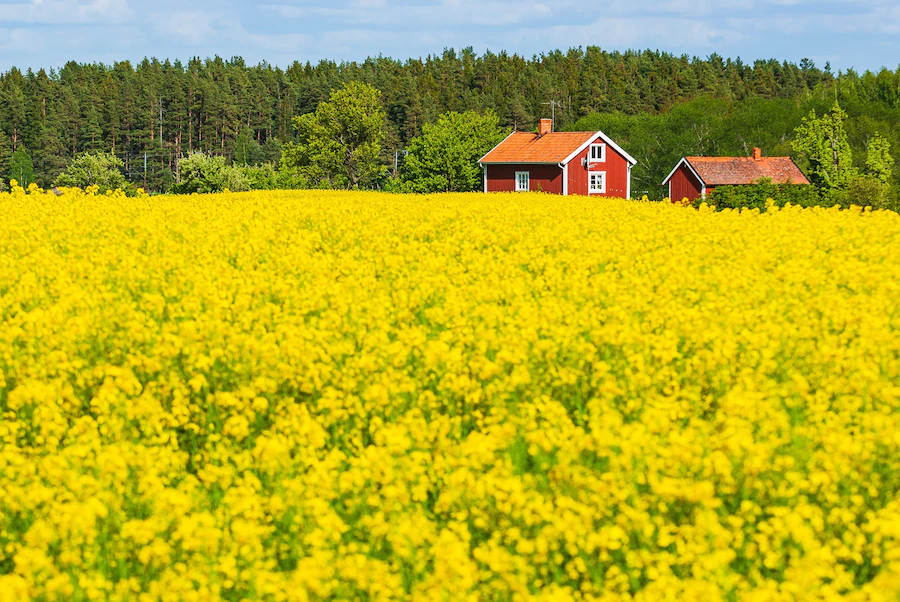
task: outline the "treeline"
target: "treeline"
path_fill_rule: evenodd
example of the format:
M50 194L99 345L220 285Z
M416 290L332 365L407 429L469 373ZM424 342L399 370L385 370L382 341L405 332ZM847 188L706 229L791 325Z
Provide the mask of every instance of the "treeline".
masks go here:
M733 103L759 99L801 103L814 99L855 98L872 106L874 119L893 118L900 104L900 72L833 74L827 64L822 70L806 59L799 64L771 60L748 63L712 55L704 59L651 51L610 52L592 47L545 53L529 58L507 53L477 55L471 48L403 61L378 56L361 62L294 63L283 69L268 64L248 65L240 58L175 61L146 59L135 65L127 61L110 65L69 63L57 71L12 69L0 76L0 175L8 176L11 155L23 146L32 160L36 182L46 186L82 151L108 151L122 160L128 180L151 190L168 190L174 184L177 160L197 150L241 163L278 162L283 144L293 139L293 117L314 112L317 106L348 82L366 82L381 91L388 129L382 148L384 163L389 165L410 140L446 111L494 111L502 126L522 130L533 130L537 119L550 113L549 101L560 101L562 108L556 108L557 129L573 129L587 115L658 116L691 99L707 97ZM773 135L790 135L791 128L780 131L771 123ZM649 188L655 176L645 178Z

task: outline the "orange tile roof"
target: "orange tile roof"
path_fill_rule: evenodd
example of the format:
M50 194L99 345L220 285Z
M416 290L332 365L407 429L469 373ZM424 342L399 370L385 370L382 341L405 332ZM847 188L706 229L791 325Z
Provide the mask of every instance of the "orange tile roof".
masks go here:
M580 147L597 134L597 132L552 132L539 137L536 133L525 132L520 132L512 134L499 144L481 159L481 163L560 163Z
M771 178L774 183L785 183L789 181L795 184L809 184L808 180L790 157L763 157L756 159L749 157L707 157L689 156L685 158L707 186L749 184L763 178Z

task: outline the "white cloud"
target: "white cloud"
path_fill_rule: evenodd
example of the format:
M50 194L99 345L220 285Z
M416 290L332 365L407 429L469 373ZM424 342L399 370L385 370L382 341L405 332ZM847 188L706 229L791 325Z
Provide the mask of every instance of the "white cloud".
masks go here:
M542 2L485 1L473 0L445 0L439 5L409 5L389 7L384 0L355 0L350 7L338 7L317 5L265 4L260 7L285 19L307 19L320 18L353 25L355 30L360 24L369 27L412 27L419 29L433 27L445 30L450 27L471 25L500 27L551 19L559 6L551 6Z
M539 39L545 49L564 48L575 46L598 45L607 49L643 48L647 47L668 49L689 44L696 48L710 51L725 38L732 42L746 38L740 30L724 27L700 20L651 17L604 17L583 25L558 25L543 29L528 29L516 31L517 42L531 38Z
M153 17L153 27L159 34L176 38L180 41L195 45L199 45L209 43L216 39L219 32L222 28L222 17L197 10L184 10L171 13L156 13Z
M245 36L247 40L251 42L258 48L280 52L291 52L298 53L311 47L313 39L310 35L303 34L259 34L246 33Z
M656 48L664 51L704 56L714 52L729 57L799 60L801 56L832 57L832 65L862 69L900 63L900 0L652 0L608 3L599 10L597 4L580 0L317 0L138 0L0 0L0 22L5 29L0 62L48 66L93 57L139 60L143 55L184 59L194 55L244 56L250 63L263 60L284 66L295 60L359 60L380 54L402 59L440 53L446 47L510 52L526 56L576 46L596 45L609 50ZM26 33L31 25L43 25Z
M695 21L700 17L714 16L718 20L724 15L731 16L739 14L750 14L760 9L754 1L740 0L666 0L658 4L649 14L668 14L691 19Z
M74 24L121 23L131 20L134 15L126 0L91 0L87 1L79 0L33 0L29 2L22 2L6 4L0 4L0 21L11 23L53 24Z
M25 48L37 46L42 51L46 46L46 41L33 30L22 28L16 28L14 29L0 29L0 50L9 51L17 51Z

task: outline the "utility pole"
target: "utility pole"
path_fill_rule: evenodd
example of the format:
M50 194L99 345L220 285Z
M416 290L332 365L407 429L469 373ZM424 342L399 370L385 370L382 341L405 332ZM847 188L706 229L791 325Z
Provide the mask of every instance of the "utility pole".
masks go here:
M146 192L147 189L147 153L148 152L144 151L143 156L143 187Z

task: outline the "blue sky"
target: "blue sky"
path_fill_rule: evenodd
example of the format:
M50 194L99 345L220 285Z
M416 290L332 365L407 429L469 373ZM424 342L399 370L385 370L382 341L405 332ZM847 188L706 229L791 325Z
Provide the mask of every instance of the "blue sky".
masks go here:
M186 60L193 56L243 56L251 65L264 60L285 67L295 60L359 60L379 54L401 59L438 54L446 47L515 52L529 57L549 50L591 45L620 50L649 48L704 58L712 53L745 59L774 58L796 62L807 56L823 67L828 60L835 71L852 67L860 71L900 66L900 0L669 0L592 2L587 0L446 0L432 3L415 0L356 0L349 2L310 0L272 0L239 2L235 0L157 0L0 0L0 72L13 67L58 67L69 61L111 63L118 60L139 60L145 56Z

